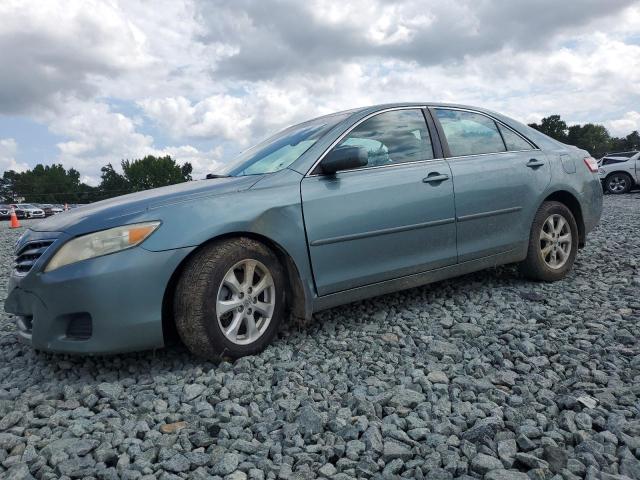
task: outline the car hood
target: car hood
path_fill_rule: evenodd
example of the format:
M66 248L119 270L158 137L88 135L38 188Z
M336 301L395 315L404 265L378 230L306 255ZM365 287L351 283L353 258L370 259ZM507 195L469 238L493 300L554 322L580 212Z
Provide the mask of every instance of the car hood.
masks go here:
M196 201L207 197L231 193L248 189L263 176L244 176L242 177L231 177L188 182L134 193L112 198L69 210L50 217L32 226L31 229L35 231L65 232L74 235L106 228L129 222L153 209L187 201Z

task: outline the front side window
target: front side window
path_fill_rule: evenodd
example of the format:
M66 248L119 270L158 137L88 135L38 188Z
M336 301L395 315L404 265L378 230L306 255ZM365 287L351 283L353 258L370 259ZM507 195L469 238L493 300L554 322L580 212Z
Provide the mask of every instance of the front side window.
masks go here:
M533 149L532 145L522 137L508 128L502 125L499 125L499 128L502 135L507 148L510 151L518 151L529 150Z
M423 114L420 109L405 109L390 111L378 114L366 120L353 129L337 146L356 146L365 148L368 153L368 160L367 167L372 167L434 159L434 154L431 139Z
M436 114L441 124L452 156L462 156L502 152L506 151L505 145L495 122L487 116L471 112L445 109L436 109Z

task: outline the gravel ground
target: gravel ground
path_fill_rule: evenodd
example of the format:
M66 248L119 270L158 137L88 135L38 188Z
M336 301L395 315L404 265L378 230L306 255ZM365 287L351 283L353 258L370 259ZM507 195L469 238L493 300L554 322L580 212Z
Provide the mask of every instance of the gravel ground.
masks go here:
M305 479L319 477L335 478L520 479L640 479L640 193L619 197L606 196L602 223L579 256L571 277L555 284L532 283L519 279L513 267L505 267L338 308L317 315L313 324L301 330L289 328L261 355L217 365L197 360L179 346L156 352L97 358L83 358L37 353L16 342L12 318L0 316L0 478L146 478ZM11 262L11 248L20 232L7 230L5 221L0 234L0 258L3 292Z

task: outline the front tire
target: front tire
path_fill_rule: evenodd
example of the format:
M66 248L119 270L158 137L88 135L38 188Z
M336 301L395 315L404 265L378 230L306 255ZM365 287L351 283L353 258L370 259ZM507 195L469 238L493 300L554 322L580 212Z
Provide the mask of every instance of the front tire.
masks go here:
M577 253L579 241L577 224L573 215L569 208L560 202L550 201L542 204L535 216L530 233L527 257L520 265L520 270L525 277L534 280L551 282L559 280L565 277L572 267Z
M623 194L629 192L632 186L633 182L631 176L625 173L621 172L619 173L613 173L607 177L605 183L605 187L607 192L613 194Z
M258 353L268 345L274 336L285 314L285 279L283 270L276 256L263 244L247 238L237 238L214 243L201 249L189 260L177 285L174 304L174 313L177 330L182 340L192 353L210 360L217 360L223 357L237 358Z

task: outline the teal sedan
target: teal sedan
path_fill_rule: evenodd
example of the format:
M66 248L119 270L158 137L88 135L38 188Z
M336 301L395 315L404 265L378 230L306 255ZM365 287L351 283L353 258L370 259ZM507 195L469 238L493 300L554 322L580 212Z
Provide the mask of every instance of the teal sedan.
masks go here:
M332 114L293 126L252 147L211 178L114 198L61 213L31 226L18 241L5 309L16 316L18 337L38 350L87 354L111 353L162 347L175 331L194 354L210 359L257 354L272 340L281 322L289 315L309 320L314 312L361 299L421 285L502 264L517 263L526 279L557 282L568 274L589 233L597 224L603 207L597 162L585 151L558 142L510 118L481 108L429 103L404 103L369 107Z

